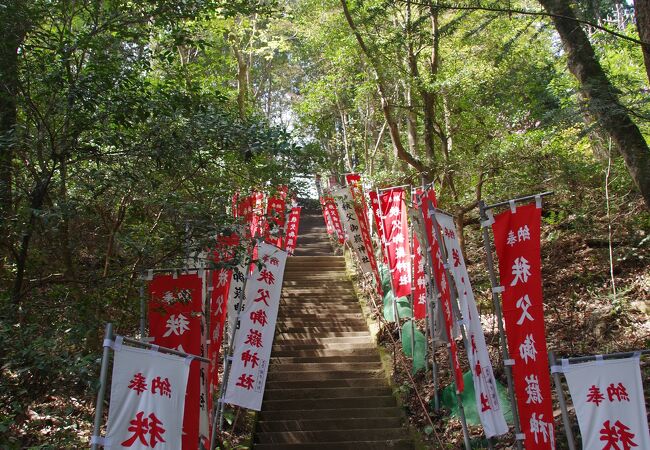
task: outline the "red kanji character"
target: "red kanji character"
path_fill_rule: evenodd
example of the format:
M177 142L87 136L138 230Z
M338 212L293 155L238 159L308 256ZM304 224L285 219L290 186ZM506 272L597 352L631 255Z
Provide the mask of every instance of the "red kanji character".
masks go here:
M265 269L263 269L260 273L260 277L256 280L258 281L262 281L270 285L274 284L275 280L273 273Z
M141 374L143 373L137 372L134 376L129 385L128 388L136 391L138 396L147 389L146 378Z
M147 446L146 435L149 429L148 422L147 418L143 419L143 412L138 412L135 419L129 422L131 425L128 429L128 431L133 432L133 436L129 439L121 443L122 446L126 446L128 447L132 446L136 439L139 439L142 444Z
M635 434L629 432L629 427L617 420L613 426L609 426L611 421L607 420L603 423L603 427L600 431L600 440L606 443L602 450L629 450L633 447L639 446L631 440L634 438ZM618 445L622 443L622 448Z
M597 386L593 385L589 388L589 390L587 396L587 402L591 402L596 404L596 406L600 406L598 405L603 402L605 397L602 394L600 390Z
M456 267L460 266L460 255L457 249L452 249L452 258L453 256L454 267Z
M628 394L625 387L622 383L618 383L618 386L615 386L612 382L607 389L608 396L610 401L613 401L614 397L616 397L618 401L630 401Z
M258 330L251 329L247 336L247 341L246 339L245 343L258 348L262 347L262 336L261 332L257 331Z
M477 361L476 365L475 366L475 373L478 378L481 375L482 371L481 364L480 366L480 361Z
M270 256L268 255L264 255L262 259L262 260L264 263L268 262Z
M264 302L268 307L269 305L267 301L270 297L269 291L265 289L261 288L258 291L259 297L253 300L255 301L253 302Z
M238 386L246 389L249 390L253 388L254 379L253 379L252 375L250 375L242 374L238 379L236 386Z
M253 323L259 323L261 326L265 326L268 322L266 312L263 310L259 310L250 313L250 318Z
M477 348L475 340L475 336L473 333L471 336L471 345L472 353L476 353L477 352Z
M254 368L258 365L259 361L259 359L256 352L252 354L251 354L250 350L247 350L241 354L241 359L244 363L244 365L246 368L249 361L251 363L251 367Z
M491 409L491 407L489 404L489 400L487 396L483 393L480 393L481 409L482 413Z
M639 445L632 441L636 434L629 432L630 428L625 425L617 420L615 424L617 428L619 441L623 446L623 450L629 450L633 447L637 447Z
M279 261L276 257L272 257L270 260L270 264L276 266L278 266L279 262Z
M153 412L149 416L149 434L150 436L149 443L152 448L154 448L158 442L165 442L162 436L166 430L161 427L162 423L155 415Z
M122 446L131 447L135 441L139 439L142 444L154 448L158 442L166 442L162 437L166 430L160 426L163 423L156 417L154 413L149 414L148 418L143 418L144 412L138 412L135 419L130 422L131 426L127 429L134 434L127 440L121 443ZM145 436L149 433L149 441L148 443Z
M158 389L159 391L159 395L164 396L171 397L171 386L168 378L161 380L159 376L152 380L151 390L154 395Z

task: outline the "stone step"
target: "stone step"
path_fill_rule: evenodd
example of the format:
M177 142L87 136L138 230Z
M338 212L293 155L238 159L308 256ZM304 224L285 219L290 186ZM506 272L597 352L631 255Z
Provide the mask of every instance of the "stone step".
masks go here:
M334 323L328 326L325 326L321 324L301 325L303 326L295 325L276 324L276 334L302 334L306 333L313 335L316 333L320 334L325 333L336 333L343 332L350 333L354 332L359 333L367 333L367 326L363 323L352 325L338 324Z
M307 318L297 319L293 317L278 317L277 324L289 327L296 326L302 326L306 328L310 328L313 326L355 326L361 324L367 329L366 321L360 315L356 316L348 317L330 316L318 319L316 318Z
M303 266L305 264L313 265L326 264L332 264L345 265L345 258L341 256L329 255L327 256L320 255L316 256L295 256L287 260L287 268L291 267L295 265Z
M284 341L281 342L275 341L272 348L272 355L276 352L315 351L313 350L351 350L372 349L376 351L376 345L374 341L366 342L310 342L312 343Z
M313 419L282 420L274 421L261 421L257 423L257 429L261 432L300 431L344 430L356 429L396 428L402 426L402 418L398 417L388 417L380 418L355 418Z
M318 442L328 442L334 444L338 442L342 442L355 440L366 441L372 441L395 440L403 437L403 430L400 428L388 428L386 429L366 429L344 430L330 431L332 430L316 431L273 432L266 432L258 433L255 437L256 443L277 443L288 444Z
M345 349L333 348L303 349L283 350L274 350L272 354L272 358L276 357L311 358L347 357L358 357L379 355L373 344L372 345L356 348L349 348Z
M280 329L276 330L276 338L286 339L284 338L293 339L304 339L323 338L342 337L346 338L351 337L362 337L371 336L369 330L361 331L322 331L317 329L315 330L307 330L303 328L296 329Z
M255 444L254 449L257 450L346 450L413 450L415 447L413 441L409 439L396 439L398 440L369 441L361 442L357 441L341 442L336 442L334 446L331 442L318 443L316 442L292 444L285 443L277 444Z
M395 417L403 418L404 414L403 410L395 405L390 407L364 408L343 408L310 410L268 411L264 409L258 415L260 421L292 420L303 419L309 420L314 419L337 419Z
M346 371L357 370L362 371L379 370L383 367L379 361L373 362L358 362L320 363L281 363L272 364L273 368L269 369L276 373L301 371L305 373L314 372L329 373L327 372Z
M308 337L302 337L286 335L275 336L274 343L274 348L276 345L287 345L291 346L298 345L321 344L375 344L375 342L371 335L363 336L356 336L318 337L314 336Z
M311 371L277 371L269 372L267 376L267 381L300 381L349 379L364 379L377 378L382 379L384 376L383 370L347 370L323 372Z
M351 309L355 312L361 312L361 308L357 299L351 296L349 298L315 297L304 296L302 299L294 298L281 298L280 308L284 307L296 309L298 313L304 309L318 310L320 308L334 309L339 308Z
M367 324L359 319L354 319L350 320L326 320L304 321L290 321L282 320L276 323L276 328L288 332L292 332L293 330L313 332L316 331L364 331L368 330Z
M371 408L396 406L396 399L391 395L382 395L384 396L364 397L350 397L332 398L310 399L267 400L263 403L265 411L281 410L284 411L288 410L319 409L346 408Z
M391 391L387 386L380 387L351 387L329 388L301 388L279 389L266 390L264 397L265 401L281 400L318 399L328 399L358 397L368 397L389 396L393 395Z
M360 320L365 321L361 312L337 312L334 317L330 312L324 312L321 310L305 310L301 309L297 311L298 308L292 309L288 307L284 309L281 308L278 315L278 320L292 320L296 322L302 321L307 322L312 322L323 323L328 321L333 318L337 320Z
M285 389L318 388L333 388L356 387L365 387L369 386L384 387L388 387L388 383L385 378L371 378L367 379L361 378L356 378L352 379L341 379L319 380L285 381L267 381L266 385L266 389L270 390L275 389Z
M376 352L373 354L368 354L364 355L356 354L352 354L337 356L313 356L309 357L299 356L271 356L271 365L278 364L293 364L316 363L337 363L360 362L358 363L367 362L380 362L379 354Z

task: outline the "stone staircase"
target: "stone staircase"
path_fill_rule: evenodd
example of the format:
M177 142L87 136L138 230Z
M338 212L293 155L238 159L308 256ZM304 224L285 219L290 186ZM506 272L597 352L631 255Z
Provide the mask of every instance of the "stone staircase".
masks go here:
M302 217L296 255L287 261L278 321L264 400L254 435L254 450L279 449L413 449L414 445L403 426L405 418L403 412L398 406L385 377L375 344L369 332L351 282L346 276L344 257L331 256L333 251L328 243L322 218L317 212Z

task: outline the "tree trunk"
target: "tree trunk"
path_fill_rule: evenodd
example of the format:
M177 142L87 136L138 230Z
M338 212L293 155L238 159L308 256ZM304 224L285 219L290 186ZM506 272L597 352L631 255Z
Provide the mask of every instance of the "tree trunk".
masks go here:
M404 146L401 138L398 124L393 113L393 109L390 104L385 84L386 82L383 75L381 66L374 56L367 47L353 20L348 8L346 0L341 0L341 2L346 19L363 53L368 60L375 74L377 88L380 98L382 111L386 122L393 147L395 157L413 167L419 172L423 173L428 172L428 168L418 159L408 152Z
M70 243L69 209L67 191L67 162L62 159L60 171L61 182L59 192L61 205L62 204L66 210L62 211L61 220L59 228L60 246L64 264L65 274L68 279L75 279L75 273L72 255L71 242Z
M15 129L17 121L17 102L16 97L18 89L18 48L24 37L24 31L20 30L20 26L18 22L18 13L10 6L5 6L5 12L0 14L0 20L3 24L0 28L0 65L0 229L5 237L4 228L7 219L13 212L12 168L13 150L15 143Z
M634 4L635 8L635 14L637 27L640 40L644 42L642 49L646 72L649 83L650 83L650 0L635 0Z
M14 279L14 283L11 295L12 303L16 306L20 305L23 290L27 259L30 244L37 217L37 211L41 209L43 205L53 173L55 169L53 167L52 170L38 179L35 186L30 195L30 210L28 222L22 234L20 246L16 260L16 274Z
M629 173L644 199L647 208L650 209L650 149L639 129L629 116L618 98L614 88L597 60L592 46L585 32L576 21L575 13L567 0L539 0L543 7L552 15L552 19L568 54L568 68L579 82L582 93L587 100L589 110L600 126L611 138L624 159Z

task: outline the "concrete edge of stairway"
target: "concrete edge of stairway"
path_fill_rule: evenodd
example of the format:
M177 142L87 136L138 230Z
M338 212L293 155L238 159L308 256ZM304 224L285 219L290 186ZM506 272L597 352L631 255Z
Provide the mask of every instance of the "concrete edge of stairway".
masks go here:
M363 316L367 324L379 355L385 378L400 409L405 410L405 405L399 394L399 386L394 382L392 374L394 372L393 357L379 342L380 320L372 318L374 313L373 309L366 300L363 293L359 288L357 283L358 279L349 251L344 250L343 255L345 263L346 274L351 280L355 296L362 310ZM427 445L420 431L413 426L405 413L405 427L413 441L416 450L431 450L430 445Z

